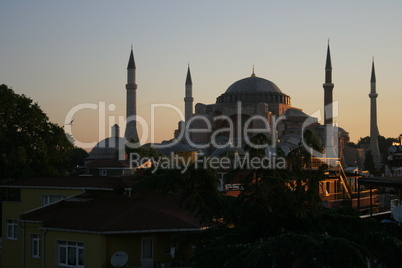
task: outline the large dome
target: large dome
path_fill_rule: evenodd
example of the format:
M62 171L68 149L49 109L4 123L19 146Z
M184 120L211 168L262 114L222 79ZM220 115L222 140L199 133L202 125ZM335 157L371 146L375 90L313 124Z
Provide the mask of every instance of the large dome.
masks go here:
M219 104L231 104L239 102L246 103L257 103L264 102L268 104L281 104L290 105L290 97L282 92L274 83L266 79L258 77L257 78L253 72L252 77L248 77L237 81L230 86L223 94L218 97L216 103Z
M282 93L280 89L272 82L266 79L258 77L252 76L239 80L234 83L227 89L225 93L242 93L240 92L247 93L268 92L273 92Z

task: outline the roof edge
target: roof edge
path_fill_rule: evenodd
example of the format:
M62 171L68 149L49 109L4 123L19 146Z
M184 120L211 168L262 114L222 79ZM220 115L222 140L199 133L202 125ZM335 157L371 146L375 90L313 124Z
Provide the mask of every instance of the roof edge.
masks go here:
M0 185L0 188L14 188L33 189L58 189L73 190L71 189L78 190L100 190L111 191L115 190L115 188L101 187L70 187L52 186L27 186L19 185L21 186L13 185Z
M152 233L173 232L184 232L195 231L199 231L207 229L207 227L193 228L187 228L165 229L158 229L138 230L134 230L112 231L102 231L80 230L72 229L60 228L42 227L39 229L49 231L75 232L78 233L99 234L127 234L148 233Z

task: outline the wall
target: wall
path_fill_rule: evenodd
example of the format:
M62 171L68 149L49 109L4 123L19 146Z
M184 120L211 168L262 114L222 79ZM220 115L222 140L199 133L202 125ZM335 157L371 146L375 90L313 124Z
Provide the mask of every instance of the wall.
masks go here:
M3 237L2 244L2 267L12 268L16 267L21 268L22 266L23 231L21 222L19 225L18 232L18 240L11 240L7 239L7 230L6 219L19 219L19 215L22 213L42 206L42 195L63 195L67 197L81 193L84 190L43 189L21 189L21 201L3 201L2 206L3 206L2 215L3 224L2 237Z

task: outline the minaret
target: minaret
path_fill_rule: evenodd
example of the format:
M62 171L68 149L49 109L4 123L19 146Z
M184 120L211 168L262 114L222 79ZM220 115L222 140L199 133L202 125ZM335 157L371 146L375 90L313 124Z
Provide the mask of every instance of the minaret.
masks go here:
M139 141L136 126L136 92L137 88L136 79L136 68L133 53L133 49L131 46L131 51L129 60L127 68L126 101L126 121L127 119L125 134L125 138L130 142L134 141L137 142Z
M329 44L328 42L327 55L325 69L325 83L323 84L324 92L324 113L325 125L332 125L333 123L333 109L332 105L333 101L333 96L332 92L333 92L334 85L332 82L332 68L330 50Z
M375 73L374 60L373 58L370 84L371 88L369 96L370 98L370 146L369 148L373 156L373 158L376 168L379 168L381 164L381 157L379 149L378 140L379 133L377 123L377 110L376 99L378 95L376 92L376 80Z
M331 158L340 158L339 151L339 141L337 129L333 124L333 91L334 85L332 82L332 68L329 41L328 42L327 53L325 69L325 83L323 84L324 92L324 110L325 140L324 140L326 151L325 149L325 153L326 157Z
M190 68L188 64L188 68L187 75L185 85L185 96L184 100L185 104L185 122L188 122L193 113L193 106L192 87L192 81L191 77Z

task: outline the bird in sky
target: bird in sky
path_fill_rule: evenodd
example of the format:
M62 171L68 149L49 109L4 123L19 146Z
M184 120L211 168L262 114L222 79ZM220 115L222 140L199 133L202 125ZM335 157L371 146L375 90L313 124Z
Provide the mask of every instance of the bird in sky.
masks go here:
M68 123L65 125L72 125L74 120L76 119L73 119Z

